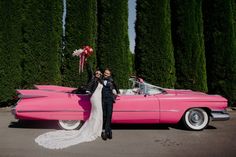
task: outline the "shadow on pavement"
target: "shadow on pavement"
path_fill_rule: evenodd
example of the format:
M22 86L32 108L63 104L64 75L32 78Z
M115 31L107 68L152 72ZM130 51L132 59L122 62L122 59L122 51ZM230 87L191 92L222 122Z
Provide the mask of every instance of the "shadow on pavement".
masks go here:
M188 130L184 125L180 124L112 124L112 129L117 130L170 130L170 128L173 128L179 130L183 130L190 131L192 130ZM42 121L36 120L20 120L16 122L11 122L8 127L11 128L20 128L39 129L58 129L59 131L60 127L57 125L57 121L46 121L40 120ZM205 129L209 130L214 129L218 129L215 127L210 125L205 128Z
M16 122L11 122L8 127L11 128L22 128L37 129L60 129L58 125L57 126L57 121L46 121L30 120L20 120Z
M169 127L171 127L171 125L161 124L112 124L112 129L117 130L169 130Z
M218 129L216 127L209 125L204 129L210 129L208 130L213 129Z
M57 125L57 121L46 121L40 120L42 121L36 120L18 120L20 121L12 122L10 123L8 127L11 128L21 128L38 129L59 129L61 128ZM112 129L117 130L169 130L170 125L158 124L159 125L155 124L112 124Z

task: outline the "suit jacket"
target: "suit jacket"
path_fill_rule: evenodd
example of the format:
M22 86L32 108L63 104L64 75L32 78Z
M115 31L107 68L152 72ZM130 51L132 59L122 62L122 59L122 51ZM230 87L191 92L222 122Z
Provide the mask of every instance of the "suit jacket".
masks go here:
M101 81L103 81L104 88L103 86L102 93L102 97L103 101L110 100L112 100L114 102L116 98L116 96L113 92L114 89L118 95L120 93L117 87L117 86L111 77L108 78L105 78ZM104 82L106 79L107 83L105 84Z

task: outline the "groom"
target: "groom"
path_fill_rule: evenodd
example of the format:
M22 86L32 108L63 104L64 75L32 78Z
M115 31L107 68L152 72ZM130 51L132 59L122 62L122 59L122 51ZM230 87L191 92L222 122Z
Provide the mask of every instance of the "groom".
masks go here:
M103 140L107 140L107 138L112 139L112 135L111 124L113 108L113 104L115 101L116 95L119 94L119 91L116 86L111 76L111 70L107 68L106 68L104 72L103 82L102 97L103 118L103 130L101 136Z

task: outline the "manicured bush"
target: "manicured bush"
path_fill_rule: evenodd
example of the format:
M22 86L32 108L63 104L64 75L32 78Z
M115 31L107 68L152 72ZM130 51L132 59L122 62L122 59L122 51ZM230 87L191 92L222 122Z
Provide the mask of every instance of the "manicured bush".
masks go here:
M223 1L213 0L205 0L203 4L204 26L206 53L208 83L209 93L217 93L222 95L229 99L230 104L236 101L236 0L227 0Z
M207 90L206 64L205 55L204 38L203 31L202 8L202 0L171 0L172 24L172 32L175 58L176 76L177 77L176 88L183 88L202 91L206 92Z
M22 1L8 0L2 0L4 1L0 1L0 106L4 105L11 100L16 93L15 92L15 88L19 88L21 80L21 68L20 63L22 51L21 52L22 40L21 30L22 20Z
M23 38L22 53L21 68L22 66L22 87L30 87L34 84L60 84L61 80L60 73L60 64L61 44L62 26L61 22L62 16L62 1L55 1L41 0L39 1L25 0L23 7L23 19L22 34Z
M129 46L128 31L128 0L98 0L98 28L97 51L97 56L98 66L102 68L108 67L112 69L114 81L115 80L120 88L126 88L128 85L128 79L131 73L130 54Z
M97 2L94 0L68 0L67 3L66 31L65 43L67 45L63 51L64 57L63 55L62 72L63 80L63 84L67 86L72 86L76 87L80 86L85 85L91 76L90 71L96 67L96 44L95 44L97 36L97 16L96 18L97 11L96 7ZM84 48L82 47L88 45L92 47L94 51L92 55L88 59L83 72L79 74L79 57L73 57L72 54L75 49Z
M137 18L135 27L136 33L135 59L135 66L136 74L141 77L145 80L153 84L159 85L165 87L174 87L175 81L176 80L175 73L175 66L173 49L171 33L171 23L170 4L169 0L164 1L158 0L150 0L146 1L142 0L137 0L137 8L136 6L137 14Z

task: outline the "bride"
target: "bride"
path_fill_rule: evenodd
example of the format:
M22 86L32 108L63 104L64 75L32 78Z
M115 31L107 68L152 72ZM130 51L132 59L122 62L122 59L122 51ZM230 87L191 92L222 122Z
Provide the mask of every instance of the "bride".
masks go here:
M90 99L91 103L91 111L90 116L89 118L79 130L74 130L70 131L62 130L54 131L43 134L39 136L35 139L35 142L44 147L50 149L61 149L74 145L84 142L94 141L97 137L101 136L103 121L102 105L101 96L103 86L101 82L101 72L98 70L95 71L95 76L89 84L88 86L91 93L93 93Z

